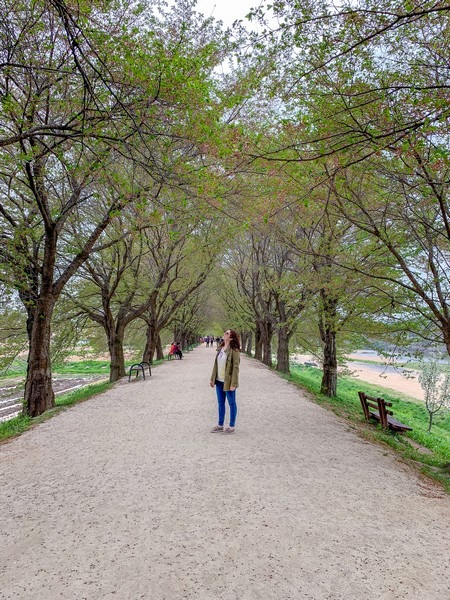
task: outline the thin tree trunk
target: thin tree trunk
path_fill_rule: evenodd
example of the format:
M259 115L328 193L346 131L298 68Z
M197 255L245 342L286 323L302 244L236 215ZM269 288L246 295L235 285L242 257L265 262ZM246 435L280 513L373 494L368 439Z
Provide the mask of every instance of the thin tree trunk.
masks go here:
M337 362L336 339L336 312L337 300L327 296L325 291L322 289L322 315L319 323L319 327L323 346L323 373L321 385L321 393L329 397L336 397L337 393Z
M142 362L145 362L150 363L151 361L151 331L152 331L151 327L147 324L146 333L146 341L144 350L142 358Z
M248 356L251 356L252 354L252 341L253 335L251 331L250 331L248 335L247 343L246 346L245 351Z
M246 332L241 331L240 333L240 337L241 347L243 349L245 348L247 343L248 333Z
M260 324L257 320L255 328L255 357L256 359L261 361L262 359L262 333Z
M323 354L324 354L323 363L323 373L321 385L321 393L329 397L336 397L337 393L337 366L335 336L334 332L330 331L327 331Z
M164 360L164 356L161 338L159 334L157 335L156 348L156 359L159 360Z

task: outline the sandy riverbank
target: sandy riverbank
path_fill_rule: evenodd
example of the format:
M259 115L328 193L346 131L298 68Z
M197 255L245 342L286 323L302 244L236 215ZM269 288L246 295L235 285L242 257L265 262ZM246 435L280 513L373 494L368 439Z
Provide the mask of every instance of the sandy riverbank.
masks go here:
M361 381L377 385L397 391L416 399L420 400L424 399L423 391L418 380L418 374L415 370L407 376L391 368L383 371L383 367L376 369L371 365L363 362L359 362L362 358L361 354L348 355L347 367L351 373L350 376ZM303 355L297 354L295 358L297 362L302 363L312 360L310 355ZM376 362L383 358L371 355L364 356L364 360Z

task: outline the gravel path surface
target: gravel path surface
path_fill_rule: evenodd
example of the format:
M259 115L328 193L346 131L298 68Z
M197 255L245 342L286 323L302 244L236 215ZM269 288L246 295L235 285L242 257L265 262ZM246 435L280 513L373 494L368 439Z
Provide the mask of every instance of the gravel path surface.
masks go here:
M399 462L389 451L361 440L345 423L306 399L304 394L255 361L243 357L238 401L239 411L235 435L209 433L217 418L214 392L208 385L214 350L200 347L180 361L174 360L154 369L153 378L133 383L120 382L111 391L76 406L0 448L0 600L257 600L448 600L450 596L450 498Z

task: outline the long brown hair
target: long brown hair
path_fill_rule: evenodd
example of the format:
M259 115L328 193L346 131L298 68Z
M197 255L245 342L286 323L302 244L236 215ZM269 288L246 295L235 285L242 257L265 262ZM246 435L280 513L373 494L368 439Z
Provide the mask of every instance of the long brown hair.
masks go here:
M235 330L229 329L230 335L230 345L231 349L241 351L240 340L238 333Z

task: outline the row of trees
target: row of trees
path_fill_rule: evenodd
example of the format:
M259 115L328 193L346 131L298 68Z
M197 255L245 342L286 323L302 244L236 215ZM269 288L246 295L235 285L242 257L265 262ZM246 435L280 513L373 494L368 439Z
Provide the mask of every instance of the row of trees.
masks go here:
M191 1L183 0L170 9L155 1L150 9L120 0L108 4L79 0L76 11L57 1L39 0L32 5L14 2L2 27L0 156L1 276L5 293L22 301L29 346L26 402L29 415L38 414L52 405L51 372L51 323L70 317L76 336L90 322L103 330L110 351L112 381L124 374L124 334L146 325L145 360L160 353L160 333L171 325L182 338L196 329L211 302L207 289L219 290L230 321L242 330L245 348L270 366L276 337L278 370L289 371L289 352L293 342L323 357L323 393L336 395L338 353L359 333L407 343L413 338L444 344L450 354L449 272L450 214L448 201L449 169L449 81L448 64L450 7L441 2L363 1L339 4L291 0L261 6L249 15L259 26L248 34L239 23L226 33L218 24L195 13ZM231 67L219 72L229 58Z
M148 7L120 0L110 3L81 1L71 6L51 0L6 2L0 30L1 57L0 108L1 279L6 291L17 295L25 312L29 354L25 393L26 411L34 417L54 405L51 377L51 323L63 295L71 297L75 315L84 315L104 328L111 355L111 377L113 381L123 374L123 331L137 317L146 318L149 339L146 357L153 354L160 330L168 321L168 313L181 306L205 279L214 257L209 244L199 247L195 238L212 235L212 228L202 224L195 198L199 196L197 172L203 168L203 148L214 136L220 116L219 101L212 101L214 90L213 69L223 60L226 48L222 30L193 11L191 2L182 2L168 10L162 2ZM197 268L185 267L186 256L197 252Z
M255 337L256 355L268 364L272 364L271 337L277 333L277 369L288 370L287 342L300 325L304 348L319 348L323 361L322 392L335 396L339 345L356 332L383 336L405 346L418 338L445 347L450 355L449 334L449 161L449 75L446 57L449 49L449 5L441 2L360 1L340 4L289 0L255 8L251 15L261 28L250 35L252 53L241 52L240 61L252 72L262 74L247 111L242 116L241 144L253 170L252 190L259 189L264 197L252 232L243 238L229 256L239 292L233 306ZM308 341L312 322L315 335Z

